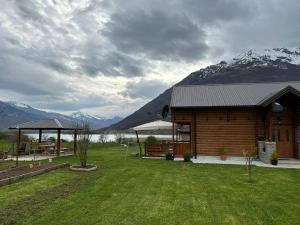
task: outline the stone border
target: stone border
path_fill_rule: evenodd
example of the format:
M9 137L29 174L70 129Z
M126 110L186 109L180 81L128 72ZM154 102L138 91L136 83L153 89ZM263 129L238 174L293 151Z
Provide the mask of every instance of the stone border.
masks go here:
M79 168L74 166L78 166L79 165L74 165L69 167L70 169L70 170L74 171L87 172L94 171L98 168L97 167L96 165L89 165L94 167L89 168Z
M39 170L31 172L17 176L13 177L7 178L0 180L0 187L6 185L14 183L22 179L29 178L38 175L58 169L66 167L70 166L69 165L69 163L63 163L61 164L53 165L52 167L46 168Z

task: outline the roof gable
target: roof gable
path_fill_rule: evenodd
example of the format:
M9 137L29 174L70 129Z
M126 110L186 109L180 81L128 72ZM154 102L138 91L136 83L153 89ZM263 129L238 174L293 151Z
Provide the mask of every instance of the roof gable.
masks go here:
M274 101L275 101L279 98L288 93L291 93L300 98L300 91L289 85L284 88L280 90L276 93L274 93L271 95L267 97L262 101L259 103L257 104L263 106L265 106L264 107L270 104Z

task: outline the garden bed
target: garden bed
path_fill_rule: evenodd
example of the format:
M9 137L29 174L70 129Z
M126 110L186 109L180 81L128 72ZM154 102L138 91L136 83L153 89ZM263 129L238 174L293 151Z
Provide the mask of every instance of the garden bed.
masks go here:
M41 174L47 172L57 169L67 167L70 165L66 163L62 163L64 164L50 164L34 165L32 169L28 166L3 170L0 170L0 186L1 186L13 183L21 179L27 178Z

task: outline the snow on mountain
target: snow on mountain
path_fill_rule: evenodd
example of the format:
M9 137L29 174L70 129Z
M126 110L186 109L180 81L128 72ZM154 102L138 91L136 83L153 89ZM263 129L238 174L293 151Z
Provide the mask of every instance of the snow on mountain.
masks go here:
M30 108L30 106L26 104L12 101L8 102L6 102L12 106L20 108Z
M90 114L78 111L71 114L70 117L80 122L82 121L86 121L90 123L91 124L93 129L98 129L111 125L111 124L119 122L122 118L120 117L115 117L108 119L105 118L97 115L90 115Z
M70 115L66 115L58 113L50 112L45 111L34 108L29 105L17 102L0 102L0 129L6 129L10 126L20 123L34 120L47 119L58 119L63 121L72 122L77 122L88 121L93 129L99 129L112 124L120 121L123 118L117 117L107 119L99 116L93 116L86 113L80 112L75 112Z
M259 67L270 67L282 69L287 69L289 64L300 65L300 47L292 49L282 48L278 48L259 50L250 50L245 53L239 55L228 62L222 60L220 63L206 67L197 71L202 79L205 79L211 76L220 72L223 72L230 69L231 70L238 68L239 69L248 70L252 68Z

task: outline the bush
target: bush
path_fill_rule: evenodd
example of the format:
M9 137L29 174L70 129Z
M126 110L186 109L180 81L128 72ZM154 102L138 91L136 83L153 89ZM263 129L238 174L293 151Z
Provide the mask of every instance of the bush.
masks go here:
M279 156L278 151L276 150L274 150L271 157L271 160L278 160Z
M222 145L219 149L219 154L222 155L226 155L227 153L227 151L225 147L223 146Z
M189 152L185 152L184 155L184 162L190 162L191 160L191 154Z
M51 142L55 142L57 140L53 137L49 137L47 140Z
M145 139L145 143L149 144L153 144L157 143L157 138L154 136L149 136Z
M171 152L167 152L166 155L166 160L174 160L174 156Z

